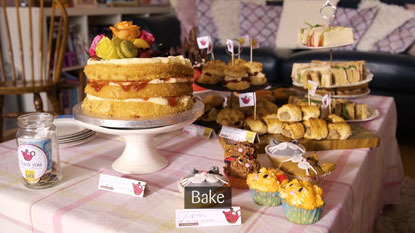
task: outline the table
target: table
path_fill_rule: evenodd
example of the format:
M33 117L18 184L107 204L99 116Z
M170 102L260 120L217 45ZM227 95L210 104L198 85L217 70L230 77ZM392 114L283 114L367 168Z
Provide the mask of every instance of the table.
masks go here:
M189 136L178 131L157 136L155 140L159 153L169 159L169 166L154 174L131 176L125 176L147 182L145 198L138 198L97 189L99 174L124 176L112 170L110 165L122 152L124 143L120 137L99 134L95 140L78 146L60 149L63 171L63 180L57 185L51 188L42 190L29 190L22 185L18 173L15 140L0 143L0 232L128 232L291 232L371 232L374 220L385 204L396 204L400 202L399 191L403 176L403 172L398 145L395 135L397 119L393 97L370 96L359 100L378 108L381 114L378 119L361 124L381 136L381 146L375 149L336 150L318 152L321 162L337 162L337 169L321 183L324 193L325 207L320 221L312 225L298 225L290 222L284 218L282 207L261 207L254 203L248 190L233 189L233 206L242 206L242 225L235 226L179 229L175 227L175 210L184 208L183 198L177 188L178 180L189 173L195 167L199 169L209 169L212 165L223 167L223 151L217 139L207 139ZM270 165L263 153L259 158L263 165Z

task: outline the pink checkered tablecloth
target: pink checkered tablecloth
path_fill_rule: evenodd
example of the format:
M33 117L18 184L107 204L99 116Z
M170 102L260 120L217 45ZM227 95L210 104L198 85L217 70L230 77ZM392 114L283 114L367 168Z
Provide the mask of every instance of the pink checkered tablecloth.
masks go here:
M282 207L261 207L254 203L248 190L233 189L233 205L242 207L242 225L236 226L179 229L175 227L175 209L183 209L184 204L182 195L178 192L177 185L178 180L189 173L193 168L208 169L212 166L223 166L223 151L217 139L208 140L183 134L179 131L157 136L155 140L159 153L169 159L169 166L162 170L153 174L131 176L147 183L146 193L143 199L96 189L100 174L123 176L111 169L111 164L121 153L124 147L123 138L100 134L93 141L77 146L60 149L63 171L63 180L52 188L40 190L31 190L24 187L20 181L16 155L16 142L12 140L0 144L0 232L14 233L25 232L54 232L58 233L107 232L266 232L371 232L375 217L380 213L382 206L400 202L399 193L403 173L399 149L395 135L397 120L394 98L377 96L369 96L359 100L379 109L381 114L378 119L361 124L366 128L376 132L381 138L381 146L375 149L336 150L319 152L320 161L337 162L337 169L321 183L326 204L320 221L312 225L300 225L294 224L285 219ZM258 155L263 165L269 164L265 155Z

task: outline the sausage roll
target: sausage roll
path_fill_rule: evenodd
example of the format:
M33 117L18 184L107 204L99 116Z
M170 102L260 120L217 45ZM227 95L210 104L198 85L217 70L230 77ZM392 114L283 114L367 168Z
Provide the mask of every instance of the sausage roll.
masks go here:
M341 117L335 114L330 114L327 116L327 120L329 123L333 123L344 122L346 121Z
M344 140L350 137L352 134L350 125L349 125L345 122L338 122L336 123L329 123L328 126L328 139L337 139Z
M327 138L328 132L326 121L322 119L310 118L309 120L305 120L303 123L305 127L305 131L304 138L308 139L312 139L319 140Z
M266 134L268 132L265 123L258 119L254 120L253 118L249 118L245 119L245 128L249 130L257 133L260 135Z
M285 123L283 124L282 135L289 138L294 139L300 139L304 137L304 128L302 124L298 122L294 123Z
M302 114L301 109L299 106L291 104L286 104L279 108L277 113L278 115L278 119L283 122L298 122L302 120Z
M263 117L264 122L265 121L267 125L268 133L273 134L282 134L283 124L285 123L283 123L277 118L277 114L269 114Z
M307 120L311 118L319 118L320 114L320 111L318 107L317 106L307 105L305 106L301 106L301 108L303 115L303 120Z

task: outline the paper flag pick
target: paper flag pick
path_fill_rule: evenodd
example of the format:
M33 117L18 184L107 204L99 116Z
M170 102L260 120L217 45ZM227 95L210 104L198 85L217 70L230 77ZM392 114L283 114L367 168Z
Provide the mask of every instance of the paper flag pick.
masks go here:
M229 39L226 40L227 50L232 54L234 54L234 50L233 41Z
M251 44L252 48L255 48L253 49L258 48L259 45L258 44L257 39L251 39Z
M313 81L310 81L309 79L308 84L308 89L309 95L314 96L318 86L318 83Z
M197 38L198 48L201 49L207 49L209 47L210 37L208 36L202 36L204 37L199 37Z
M239 101L240 107L243 107L254 106L256 102L256 93L254 92L250 92L246 93L240 93L239 96Z
M207 50L207 54L211 54L213 51L213 43L209 35L209 44Z
M323 106L326 108L330 105L331 101L331 99L327 93L322 99Z
M239 43L242 47L243 46L249 41L249 36L247 35L243 36L239 39Z

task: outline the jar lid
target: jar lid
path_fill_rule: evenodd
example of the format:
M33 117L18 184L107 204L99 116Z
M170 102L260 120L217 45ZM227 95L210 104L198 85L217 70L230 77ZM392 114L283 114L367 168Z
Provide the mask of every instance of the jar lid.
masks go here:
M44 127L49 126L53 124L53 115L49 113L41 112L37 112L35 113L31 113L22 115L18 117L17 121L17 125L22 128L33 128Z

